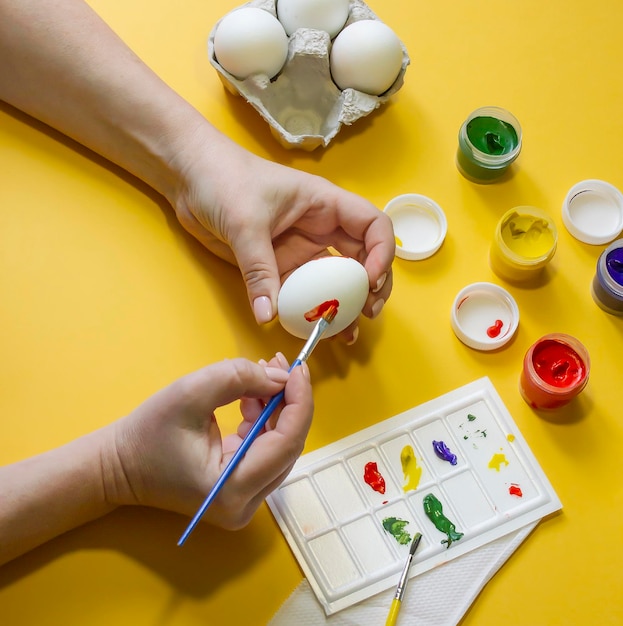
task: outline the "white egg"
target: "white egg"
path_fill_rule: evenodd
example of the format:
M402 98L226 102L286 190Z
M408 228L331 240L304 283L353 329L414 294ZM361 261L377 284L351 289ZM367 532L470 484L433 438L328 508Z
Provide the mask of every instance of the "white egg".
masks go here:
M255 74L265 74L271 79L281 70L286 61L288 50L288 38L281 23L270 12L254 7L244 7L232 11L223 17L217 25L214 35L214 54L218 63L229 73L241 80Z
M335 37L344 25L348 17L349 9L349 0L277 0L277 17L283 25L287 34L290 35L300 28L307 28L326 31L331 38Z
M366 301L369 291L369 282L367 273L362 265L350 257L330 256L310 261L297 269L283 283L278 298L278 314L281 325L290 333L302 339L307 339L316 324L318 319L330 301L337 301L338 313L322 337L330 337L342 331L358 317Z
M338 34L333 43L330 55L330 64L333 80L340 89L352 88L371 95L380 95L390 88L400 73L403 59L403 51L399 38L387 25L377 20L360 20L351 23Z

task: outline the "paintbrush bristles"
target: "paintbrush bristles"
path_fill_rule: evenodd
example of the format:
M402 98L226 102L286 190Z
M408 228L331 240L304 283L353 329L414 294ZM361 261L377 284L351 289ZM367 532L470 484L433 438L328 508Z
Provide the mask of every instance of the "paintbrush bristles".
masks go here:
M323 313L322 318L323 319L330 324L335 318L338 312L338 308L336 305L332 305Z

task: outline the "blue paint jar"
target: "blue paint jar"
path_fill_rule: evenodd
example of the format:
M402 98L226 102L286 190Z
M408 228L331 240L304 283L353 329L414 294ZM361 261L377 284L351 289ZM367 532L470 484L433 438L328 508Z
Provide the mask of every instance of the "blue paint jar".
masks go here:
M623 316L623 238L614 242L602 252L597 263L596 273L592 282L591 291L594 300L598 306L608 313L619 316Z

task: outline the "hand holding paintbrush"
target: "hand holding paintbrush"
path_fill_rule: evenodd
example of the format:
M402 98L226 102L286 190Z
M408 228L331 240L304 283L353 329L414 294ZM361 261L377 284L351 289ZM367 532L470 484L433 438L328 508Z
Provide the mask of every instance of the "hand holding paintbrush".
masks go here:
M268 420L284 398L284 390L272 397L252 427L247 434L227 465L184 532L178 542L178 546L183 545L208 508L212 503L236 467L247 452L253 442L261 432ZM337 305L333 305L326 310L318 321L302 350L290 367L289 371L307 361L322 336L337 314Z

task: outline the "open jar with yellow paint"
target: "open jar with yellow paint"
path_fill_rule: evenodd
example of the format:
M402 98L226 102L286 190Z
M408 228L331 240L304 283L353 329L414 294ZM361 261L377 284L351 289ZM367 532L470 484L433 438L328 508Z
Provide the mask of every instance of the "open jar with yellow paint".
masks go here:
M519 206L507 211L499 221L496 227L494 239L490 251L490 264L493 271L501 278L511 282L524 282L538 277L555 254L557 243L557 229L551 218L544 212L536 207L528 206Z

